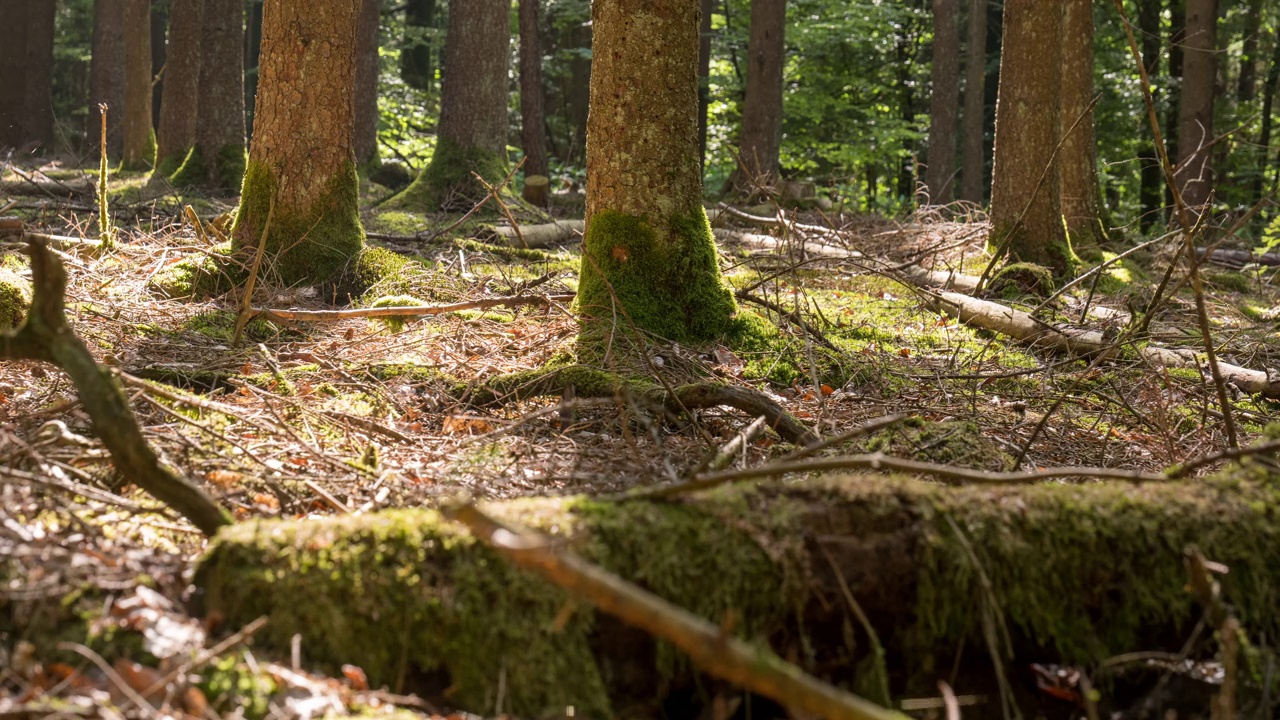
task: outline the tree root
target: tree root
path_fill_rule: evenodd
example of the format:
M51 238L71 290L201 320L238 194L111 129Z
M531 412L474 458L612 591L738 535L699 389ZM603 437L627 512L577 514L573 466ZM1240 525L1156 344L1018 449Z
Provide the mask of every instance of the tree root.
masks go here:
M146 442L120 386L110 370L99 365L69 326L66 320L64 298L67 276L61 263L42 240L32 237L30 244L31 265L33 274L33 299L25 323L14 331L0 332L0 359L34 360L57 365L70 377L91 420L95 432L107 448L117 468L128 480L183 516L209 537L232 522L230 516L201 489L161 462Z
M759 391L712 382L697 382L668 388L652 381L621 378L608 372L582 364L497 376L479 386L459 389L466 400L478 405L490 405L512 400L517 401L561 393L571 386L575 397L610 397L624 392L639 396L675 412L728 405L753 417L765 416L765 422L785 440L800 445L808 445L819 441L815 434L778 404Z

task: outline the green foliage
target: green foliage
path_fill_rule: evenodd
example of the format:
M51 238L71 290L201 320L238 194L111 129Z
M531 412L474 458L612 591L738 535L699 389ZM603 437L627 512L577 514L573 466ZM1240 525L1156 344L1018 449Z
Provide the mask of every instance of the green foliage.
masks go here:
M4 267L0 267L0 332L18 327L24 318L31 299L31 288L29 283L14 272Z

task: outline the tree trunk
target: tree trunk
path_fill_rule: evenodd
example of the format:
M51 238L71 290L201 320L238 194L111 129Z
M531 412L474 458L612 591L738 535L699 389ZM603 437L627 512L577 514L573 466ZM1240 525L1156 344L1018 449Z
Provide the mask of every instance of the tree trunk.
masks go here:
M950 203L955 195L955 171L956 129L959 95L959 65L960 61L959 28L960 12L957 0L933 0L934 43L931 76L930 124L925 182L930 198L930 204L943 205Z
M710 96L709 79L712 37L712 15L714 10L715 0L701 0L701 17L699 29L699 57L698 74L699 80L698 131L701 162L704 169L706 161L708 126L708 112Z
M123 144L123 129L125 82L124 36L124 0L94 0L94 27L93 31L90 70L90 95L89 118L86 129L86 136L89 148L96 154L100 148L100 131L101 125L99 106L105 104L108 109L108 154L112 157L119 157Z
M203 19L196 145L171 180L179 186L199 186L226 191L237 190L245 173L244 46L244 8L241 0L205 0Z
M1213 112L1215 95L1217 0L1187 0L1184 48L1182 92L1179 116L1179 143L1177 184L1187 206L1196 214L1205 210L1214 186L1210 144L1213 140Z
M1257 70L1259 62L1258 51L1259 34L1263 32L1261 13L1263 0L1249 0L1244 20L1243 43L1237 89L1237 100L1241 105L1250 102L1256 97L1257 87Z
M243 89L245 108L245 118L249 131L249 140L251 144L251 133L258 77L258 70L261 41L263 0L249 0L244 19L244 61L243 72L244 76Z
M1018 260L1050 267L1057 275L1068 275L1072 265L1071 254L1062 229L1059 196L1059 161L1050 162L1058 145L1060 112L1062 9L1058 3L1039 0L1006 0L1004 8L1001 68L997 105L991 209L992 232L989 240Z
M592 7L594 53L588 131L587 224L577 303L584 320L582 349L598 353L619 314L614 298L630 320L620 320L619 332L630 336L629 324L675 340L708 340L728 332L736 306L721 278L714 243L702 204L702 186L697 141L698 4L687 0L596 0Z
M525 159L523 171L526 178L547 177L549 173L543 91L541 35L539 20L540 0L519 0L520 62L520 96L522 123L521 139ZM525 199L536 206L546 206L549 201L549 184L525 183L523 194Z
M153 1L151 7L151 18L150 22L151 34L151 75L154 81L151 86L152 97L151 101L152 115L151 125L153 129L159 126L165 70L167 59L166 37L169 23L169 17L171 10L169 3Z
M377 135L379 118L378 99L378 88L380 21L380 0L360 0L357 24L356 57L354 84L354 126L353 147L357 166L364 166L375 163L378 157Z
M264 276L285 286L321 283L333 278L364 246L358 211L358 182L353 154L355 45L358 9L354 3L307 3L302 0L273 0L264 6L259 85L253 142L243 184L240 208L233 231L234 244L242 256L251 256L266 232L262 269Z
M467 210L486 193L472 177L473 171L491 183L499 181L505 176L506 161L508 77L507 68L510 49L509 1L504 0L468 0L450 5L442 83L441 110L436 147L429 164L406 190L391 201L392 206L428 212L440 210Z
M963 717L1001 717L986 638L1007 633L1010 670L1036 662L1089 666L1134 649L1177 652L1204 611L1186 587L1188 545L1231 570L1222 584L1224 599L1255 637L1273 637L1280 628L1273 602L1280 587L1280 553L1267 480L1236 480L1230 487L1194 480L1136 486L1113 482L951 487L907 479L856 475L725 488L669 501L604 502L567 498L488 503L484 509L508 523L552 533L557 544L742 637L796 659L803 669L854 687L870 687L877 663L864 627L877 632L894 697L933 695L935 680L956 666L960 676L948 678L958 694L989 693L990 702ZM286 658L300 633L307 660L333 672L343 663L359 664L374 686L405 681L395 692L430 694L449 684L451 706L495 715L494 697L506 696L505 710L520 717L562 717L568 704L582 717L661 717L661 702L697 680L677 655L532 575L514 568L432 510L404 510L294 522L252 521L223 530L211 543L193 579L207 612L224 619L230 631L266 614L272 619L254 639L263 652ZM1030 674L1010 684L1024 717L1068 717L1073 705L1028 692ZM1103 705L1100 717L1129 708ZM698 717L697 708L673 716Z
M965 84L964 99L962 177L961 198L980 205L984 198L985 160L984 147L984 127L985 105L984 86L986 67L985 41L987 32L986 19L988 0L969 0L969 20L965 67Z
M1262 199L1264 181L1268 170L1271 166L1269 161L1271 154L1270 145L1272 136L1274 99L1280 82L1280 41L1276 41L1274 45L1267 77L1263 90L1262 114L1259 141L1261 149L1261 164L1254 179L1252 189L1252 202L1255 203Z
M204 0L173 0L168 38L167 66L165 70L157 142L157 175L172 176L195 144L199 101L200 55Z
M9 26L6 32L9 38L0 49L0 147L20 149L19 157L37 149L50 150L53 138L52 81L55 3L51 0L0 0L0 15Z
M1060 133L1063 137L1059 155L1061 159L1060 196L1061 210L1073 245L1094 246L1102 239L1098 208L1098 186L1094 113L1089 107L1093 96L1094 50L1093 0L1064 0ZM1074 132L1066 132L1075 123Z
M745 97L743 105L743 125L739 148L738 168L734 171L733 190L739 196L753 196L761 189L773 187L779 178L779 157L782 128L783 74L785 59L786 0L752 0L748 50Z
M155 148L152 121L152 101L151 82L152 78L151 37L151 15L150 0L125 0L125 91L124 144L121 168L128 170L144 170L152 167L155 157Z
M593 44L593 33L590 23L579 23L568 28L561 38L561 46L578 50L569 59L567 72L563 77L561 89L564 99L568 134L566 138L565 151L560 160L567 163L579 165L585 163L585 149L589 111L590 81L592 69L591 52Z
M1167 85L1169 89L1164 122L1164 134L1167 156L1175 164L1179 158L1180 106L1182 94L1182 83L1184 64L1184 46L1187 0L1169 0L1168 7L1170 17L1168 51L1168 72ZM1172 190L1166 183L1164 204L1171 216L1174 203ZM1161 178L1163 183L1163 172Z
M1153 142L1147 142L1139 154L1140 172L1140 199L1142 211L1140 219L1140 228L1144 233L1160 221L1164 182L1164 177ZM1161 55L1161 0L1139 0L1137 20L1143 58L1149 77L1154 78L1158 75Z
M401 49L400 58L401 77L408 86L421 90L431 90L434 78L433 57L435 48L434 33L437 13L436 0L409 0L405 5L405 42Z

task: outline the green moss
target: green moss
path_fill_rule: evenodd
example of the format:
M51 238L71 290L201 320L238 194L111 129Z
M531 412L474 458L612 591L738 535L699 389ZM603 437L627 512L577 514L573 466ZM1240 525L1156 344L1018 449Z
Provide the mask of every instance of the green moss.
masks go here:
M332 294L340 302L358 298L362 301L392 295L411 295L419 290L422 278L426 273L425 267L418 261L379 247L365 247L351 260L333 280Z
M270 697L278 689L275 682L266 672L256 671L247 664L239 661L237 656L233 654L217 659L201 673L201 679L197 686L210 702L211 709L220 713L234 712L249 720L259 720L268 716L270 712Z
M241 282L245 274L244 270L234 263L230 242L212 247L208 254L195 255L163 268L148 281L148 289L166 298L190 298L213 297L223 295Z
M717 339L731 330L737 307L731 292L720 276L715 247L705 213L699 209L695 216L672 216L666 228L654 228L642 219L614 211L602 211L593 215L586 235L576 305L586 324L610 329L616 322L622 333L630 334L629 326L614 307L614 296L638 328L672 340L697 342Z
M1241 293L1248 293L1254 290L1257 285L1256 279L1244 273L1235 272L1206 273L1205 281L1210 285L1220 289Z
M312 205L307 208L275 207L267 237L260 277L287 286L299 284L321 284L332 279L360 254L364 246L364 232L360 224L358 209L358 180L353 161L336 174ZM252 257L260 239L272 200L276 195L277 180L265 164L251 161L245 171L240 205L233 230L233 247L241 258Z
M212 185L217 188L230 190L240 188L242 180L246 178L247 156L245 146L237 144L229 144L219 149L214 159L214 168L210 168L200 147L196 146L191 149L179 167L169 175L169 182L178 187L204 187Z
M386 234L411 236L424 230L427 224L425 218L419 214L402 210L391 210L384 207L374 208L368 217L367 227L369 231Z
M1062 239L1056 240L1031 236L1025 227L1018 227L1016 233L1010 238L1010 227L993 227L988 237L1006 244L1006 247L992 247L993 251L1004 251L1016 262L1030 263L1050 268L1054 276L1060 278L1070 278L1079 261L1072 247L1070 238L1063 234Z
M174 184L172 178L182 166L184 161L190 155L190 150L183 153L171 155L162 158L158 158L154 174L156 176L164 178Z
M1011 459L997 444L985 435L977 424L971 421L952 421L936 422L915 418L910 418L872 437L865 445L867 452L882 452L889 455L948 465L1002 471L1007 469Z
M389 307L423 307L428 304L420 299L409 295L382 296L368 305L372 308ZM409 316L386 316L375 318L393 332L399 332L403 330L406 323L413 322L421 317L408 315Z
M745 379L766 379L776 385L786 387L798 384L811 385L815 369L819 382L839 387L849 380L851 372L844 358L821 345L815 343L812 349L813 366L811 367L808 344L804 338L788 335L771 321L751 311L743 310L738 313L726 338L728 345L745 363L742 375Z
M506 173L506 161L500 154L479 147L464 147L446 138L440 138L429 163L414 181L404 191L387 201L387 208L433 212L441 210L466 211L487 193L470 175L474 171L492 185L502 181Z
M1026 295L1046 297L1053 292L1055 285L1052 271L1046 267L1032 263L1018 262L1006 264L993 275L988 287L990 294L1007 299L1012 299Z
M16 328L22 323L31 302L31 284L11 270L0 268L0 332Z
M176 169L168 176L169 182L178 188L203 186L207 183L208 169L204 159L202 151L198 145L192 147Z

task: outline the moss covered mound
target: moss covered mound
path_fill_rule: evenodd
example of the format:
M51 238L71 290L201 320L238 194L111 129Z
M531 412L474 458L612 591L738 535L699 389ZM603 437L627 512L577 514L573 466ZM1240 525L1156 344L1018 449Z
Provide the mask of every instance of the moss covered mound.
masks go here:
M0 265L0 332L18 327L22 322L30 305L31 297L31 287L30 283L13 271Z
M976 423L969 421L952 421L934 422L916 418L910 418L879 433L865 444L868 452L880 452L897 457L907 457L921 461L997 471L1007 470L1011 459L995 442L985 435Z
M900 694L912 675L930 675L935 659L944 674L961 645L981 656L984 646L976 609L993 606L1011 632L1016 661L1088 662L1128 650L1178 649L1198 615L1186 590L1183 549L1194 542L1209 558L1230 566L1223 590L1251 634L1273 636L1280 624L1280 525L1273 512L1280 495L1269 479L1198 481L1141 486L1106 484L952 488L903 479L858 477L721 489L682 502L605 504L581 499L518 501L489 507L500 516L564 537L585 557L719 624L732 612L740 635L771 638L779 648L801 648L799 663L845 682L855 678L866 643L855 654L846 643L849 619L839 599L846 583L882 637ZM401 511L316 522L259 522L226 529L215 541L196 575L208 608L238 626L264 613L272 617L260 640L283 653L301 632L305 657L332 668L343 661L362 665L374 682L422 690L407 679L443 669L442 686L455 685L453 700L478 711L490 709L501 682L516 714L531 716L571 704L595 716L658 698L668 683L688 674L674 652L626 630L583 605L570 609L562 592L513 568L430 511ZM841 569L842 581L831 572L828 557Z
M1026 295L1046 297L1054 291L1055 285L1052 269L1032 263L1020 262L1005 265L993 275L988 287L988 294L1007 299L1012 299Z
M506 174L506 161L499 154L483 148L462 146L446 138L440 138L429 163L412 183L399 194L387 201L386 207L431 213L443 210L452 212L468 210L488 192L470 175L474 171L492 185L502 181Z
M230 190L240 188L247 169L246 151L242 145L224 145L218 152L213 161L215 166L211 169L200 146L193 147L177 169L168 176L170 182L177 187L205 187L212 186L219 189Z

